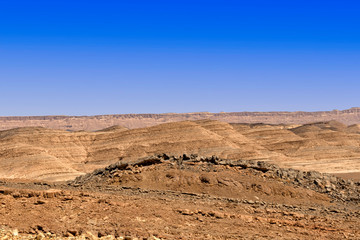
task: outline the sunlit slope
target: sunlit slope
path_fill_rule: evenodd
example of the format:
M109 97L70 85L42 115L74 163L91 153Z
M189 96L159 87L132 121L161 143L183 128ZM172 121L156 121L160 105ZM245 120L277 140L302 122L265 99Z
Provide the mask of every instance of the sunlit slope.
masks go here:
M229 124L216 121L204 120L200 121L189 121L163 124L152 127L129 130L117 127L96 132L71 132L41 128L19 128L0 132L0 177L7 178L28 178L54 180L66 180L117 161L122 158L133 159L151 154L162 153L174 154L187 153L194 153L206 156L210 156L216 154L222 157L229 158L256 159L267 159L274 154L250 140L237 131Z
M299 168L305 170L317 170L323 172L339 173L344 172L360 172L360 135L356 130L356 125L347 127L347 125L334 121L329 122L322 122L297 126L276 125L254 124L235 124L233 125L240 133L264 147L273 152L281 153L286 158L275 160L280 164L289 167Z

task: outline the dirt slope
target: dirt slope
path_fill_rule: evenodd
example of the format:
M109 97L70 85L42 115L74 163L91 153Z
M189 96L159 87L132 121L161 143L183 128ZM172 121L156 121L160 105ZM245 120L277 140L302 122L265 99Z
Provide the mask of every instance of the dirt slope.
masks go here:
M304 170L316 170L321 172L338 173L360 172L360 134L354 131L354 126L347 126L341 123L334 121L322 122L302 125L298 126L278 125L254 124L232 124L234 128L247 138L266 148L267 150L281 154L285 157L273 160L282 166L291 167Z

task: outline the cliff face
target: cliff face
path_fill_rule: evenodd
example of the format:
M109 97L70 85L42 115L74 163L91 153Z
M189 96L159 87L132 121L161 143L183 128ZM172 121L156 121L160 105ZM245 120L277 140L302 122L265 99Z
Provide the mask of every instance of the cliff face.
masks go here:
M175 122L187 120L194 120L209 119L232 123L256 123L279 124L302 124L314 122L335 120L343 123L347 125L360 124L360 108L352 108L350 109L341 111L337 110L330 111L308 112L240 112L218 113L210 113L206 112L174 114L175 113L159 114L125 114L109 115L87 116L35 116L13 117L0 117L0 130L4 130L19 127L23 127L38 126L55 129L71 130L73 131L80 130L93 131L106 128L111 126L118 125L131 129L134 128L147 127L169 122Z

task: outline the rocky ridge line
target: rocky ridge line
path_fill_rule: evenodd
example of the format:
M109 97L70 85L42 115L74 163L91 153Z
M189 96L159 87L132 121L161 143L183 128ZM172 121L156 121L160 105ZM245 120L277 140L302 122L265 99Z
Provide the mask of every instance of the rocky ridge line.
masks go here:
M169 162L176 163L181 169L183 162L206 162L210 164L220 165L224 165L232 167L239 167L243 169L254 169L254 174L263 173L265 177L280 180L286 184L313 190L320 193L325 193L335 200L346 202L360 203L360 182L356 182L331 175L331 174L322 173L315 171L303 171L290 168L280 168L279 166L264 161L246 160L233 160L221 159L216 156L208 157L199 156L195 154L178 156L169 156L165 154L161 154L142 158L133 162L126 162L120 161L105 168L98 169L93 172L78 177L74 180L68 182L68 185L75 186L80 186L94 179L98 179L111 177L111 174L119 170L131 170L135 167L141 167Z

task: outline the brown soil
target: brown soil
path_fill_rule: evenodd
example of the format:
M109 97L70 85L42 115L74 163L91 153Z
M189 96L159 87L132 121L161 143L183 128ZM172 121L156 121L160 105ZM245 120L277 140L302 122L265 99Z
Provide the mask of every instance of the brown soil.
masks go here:
M351 172L347 173L338 173L333 175L346 179L350 179L356 181L360 181L360 172Z
M339 200L326 193L311 190L311 186L298 186L287 178L280 179L273 174L282 169L276 168L272 171L268 171L264 168L238 166L235 162L231 164L216 164L211 160L188 160L180 158L176 160L149 159L129 164L120 162L116 165L99 170L68 183L52 183L8 180L0 182L0 224L10 229L16 229L23 238L28 234L62 238L76 236L81 239L88 235L100 237L111 235L118 238L127 236L127 239L144 238L163 239L359 239L360 208L357 202Z

